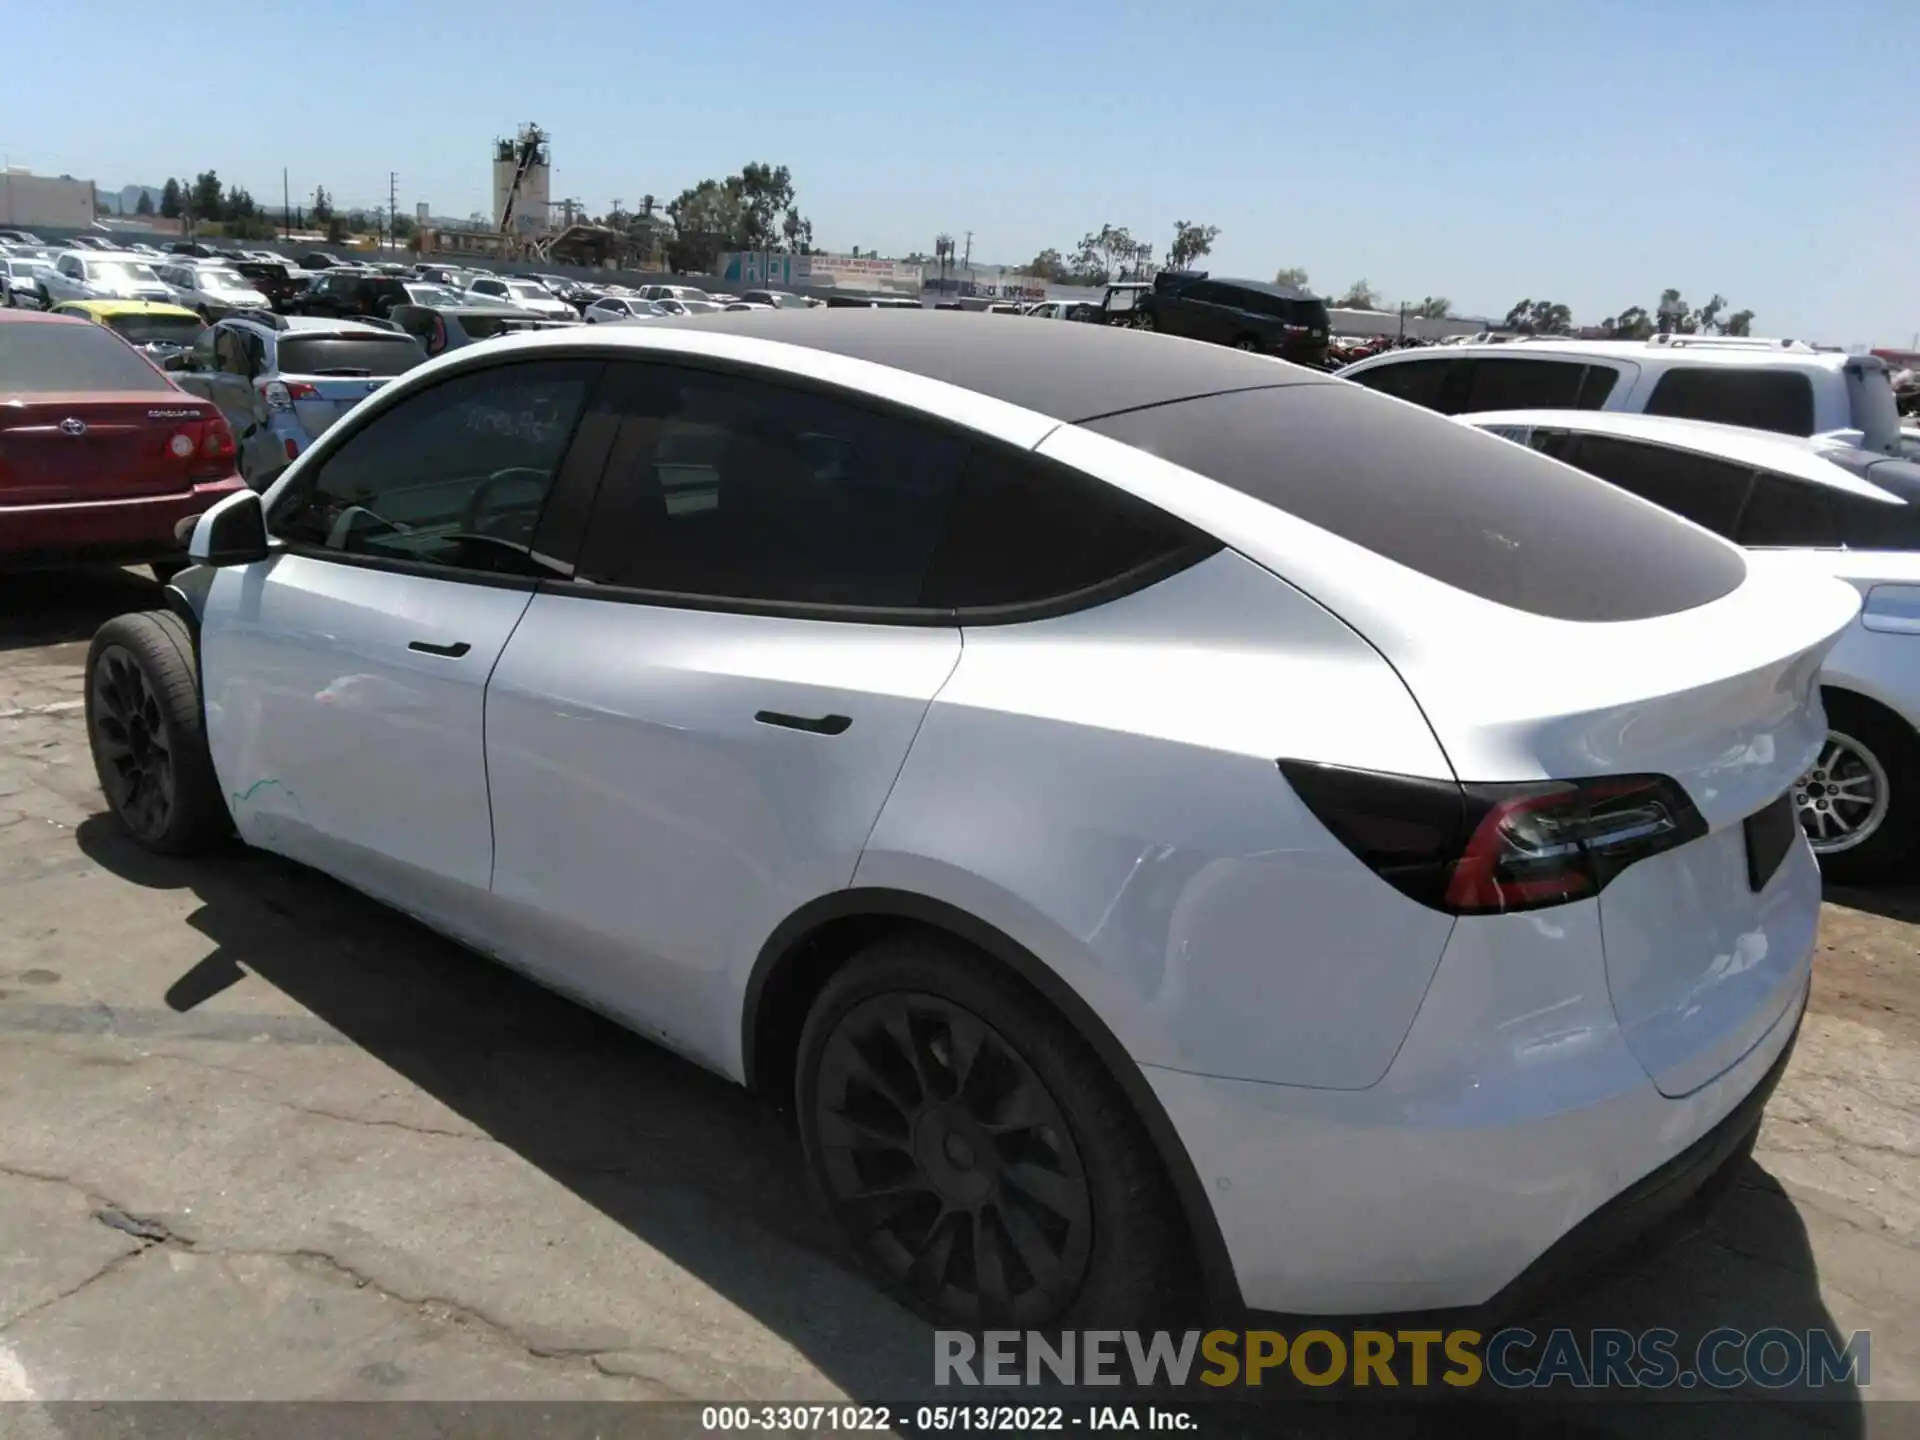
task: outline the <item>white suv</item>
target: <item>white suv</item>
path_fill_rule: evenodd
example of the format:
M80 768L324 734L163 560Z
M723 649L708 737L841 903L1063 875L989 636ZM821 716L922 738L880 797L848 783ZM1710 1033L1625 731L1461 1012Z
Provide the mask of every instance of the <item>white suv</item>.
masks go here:
M1448 415L1518 409L1563 409L1641 413L1707 421L1805 437L1828 434L1885 454L1902 454L1903 439L1888 367L1877 357L1817 351L1803 343L1729 337L1664 336L1643 342L1557 339L1420 348L1387 352L1346 366L1338 375L1374 390Z
M1802 823L1827 875L1842 882L1884 878L1906 865L1920 846L1920 464L1837 444L1701 422L1619 413L1542 410L1470 414L1458 418L1584 470L1749 548L1772 552L1767 561L1840 578L1862 593L1863 610L1825 661L1820 682L1831 731L1827 747L1793 791Z
M173 291L161 280L146 257L131 252L70 250L61 253L39 280L49 308L62 302L101 299L130 299L175 304Z
M910 1307L949 1324L1149 1326L1198 1275L1222 1307L1353 1313L1476 1304L1661 1213L1745 1154L1805 1007L1821 892L1788 792L1826 738L1814 680L1859 597L1830 578L1772 573L1725 541L1528 450L1267 357L1112 327L828 310L738 312L504 338L433 359L342 416L264 497L246 491L199 522L167 613L112 619L94 637L85 695L97 773L115 815L146 846L180 852L227 835L322 869L794 1109L815 1189L855 1253Z

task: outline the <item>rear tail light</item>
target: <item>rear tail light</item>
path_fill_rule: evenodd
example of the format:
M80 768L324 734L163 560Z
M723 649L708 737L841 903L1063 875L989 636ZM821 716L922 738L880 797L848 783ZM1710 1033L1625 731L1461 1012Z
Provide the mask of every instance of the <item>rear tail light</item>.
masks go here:
M316 387L303 381L269 381L263 388L263 396L269 408L281 410L290 409L296 400L312 400L320 397Z
M1282 759L1279 767L1309 809L1347 848L1396 889L1424 905L1453 914L1504 913L1542 908L1595 896L1628 866L1706 834L1706 823L1678 783L1656 774L1514 784L1461 784Z
M166 453L171 459L186 464L189 479L196 481L224 479L234 474L237 448L234 436L224 416L216 412L187 422L174 431L166 441Z

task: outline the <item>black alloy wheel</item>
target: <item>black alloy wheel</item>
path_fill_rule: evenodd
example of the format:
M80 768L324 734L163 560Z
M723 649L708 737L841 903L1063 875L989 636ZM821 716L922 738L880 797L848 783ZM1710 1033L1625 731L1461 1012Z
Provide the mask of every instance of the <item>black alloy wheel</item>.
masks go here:
M176 772L173 749L159 700L140 665L126 648L111 644L100 651L91 676L94 751L108 802L137 839L149 842L166 833L176 800Z
M1059 1103L1032 1067L996 1029L952 999L930 994L893 992L861 1001L838 1019L821 1048L812 1116L819 1143L820 1176L837 1219L884 1274L931 1312L982 1321L1045 1321L1071 1303L1086 1279L1093 1250L1093 1198L1079 1150Z

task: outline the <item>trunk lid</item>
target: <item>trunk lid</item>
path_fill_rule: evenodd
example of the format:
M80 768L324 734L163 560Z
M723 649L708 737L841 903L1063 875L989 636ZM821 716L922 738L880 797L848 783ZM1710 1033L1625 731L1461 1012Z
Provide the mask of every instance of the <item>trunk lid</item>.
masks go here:
M169 444L182 428L212 413L209 406L179 393L142 391L126 394L38 394L0 407L0 505L52 504L176 494L192 490L188 459L170 453Z

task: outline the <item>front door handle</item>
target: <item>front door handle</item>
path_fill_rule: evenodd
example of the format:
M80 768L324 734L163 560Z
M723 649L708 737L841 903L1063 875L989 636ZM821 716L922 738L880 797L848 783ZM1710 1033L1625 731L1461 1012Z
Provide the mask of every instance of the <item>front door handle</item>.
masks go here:
M843 715L832 714L816 717L807 717L761 709L754 717L758 723L836 737L851 727L851 718Z
M410 650L422 653L451 658L459 658L465 656L471 649L470 643L464 641L447 644L437 644L425 641L417 640L409 643Z

